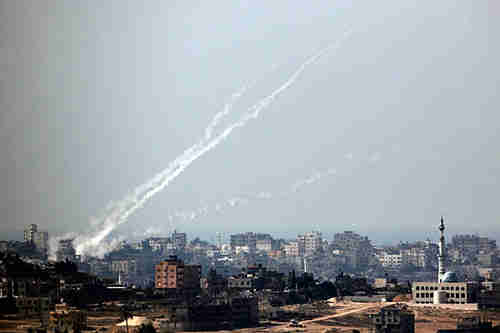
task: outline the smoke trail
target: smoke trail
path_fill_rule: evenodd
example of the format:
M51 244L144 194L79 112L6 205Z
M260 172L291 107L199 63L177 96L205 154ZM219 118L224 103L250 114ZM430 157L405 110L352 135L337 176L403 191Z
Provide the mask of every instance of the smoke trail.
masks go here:
M324 176L336 174L336 169L332 168L331 168L326 171L321 173L322 172L316 172L314 173L309 177L305 179L299 181L294 184L291 188L290 193L294 193L299 191L302 187L313 184L317 182L323 178Z
M228 126L220 133L212 137L214 127L217 125L221 118L231 110L233 104L216 115L214 119L208 127L204 138L186 150L178 157L170 163L168 167L147 182L139 186L122 200L113 204L109 208L109 212L98 220L99 230L92 233L77 237L74 242L77 253L85 255L95 251L106 237L118 226L127 221L128 217L137 210L143 207L146 202L167 186L185 170L191 164L206 153L210 151L222 142L236 129L245 126L247 122L258 117L262 111L271 104L273 100L292 85L307 67L315 62L322 56L333 48L337 48L344 39L348 37L349 33L345 33L342 39L336 43L321 50L309 58L303 63L299 67L283 84L267 96L248 109L248 112L243 115L240 120ZM235 97L230 100L234 103L239 96L236 92Z
M178 211L168 214L167 218L171 224L178 223L184 223L193 222L214 212L218 214L222 214L229 209L250 204L256 201L265 201L277 198L284 198L294 194L304 187L315 184L325 177L336 175L336 169L332 168L329 168L321 172L317 171L311 175L294 183L283 191L277 192L271 192L265 191L254 193L241 194L211 205L203 204L199 208L191 210ZM168 233L168 230L165 230L160 227L150 227L140 234L142 236L147 236L153 234ZM173 226L169 224L169 229L173 230Z

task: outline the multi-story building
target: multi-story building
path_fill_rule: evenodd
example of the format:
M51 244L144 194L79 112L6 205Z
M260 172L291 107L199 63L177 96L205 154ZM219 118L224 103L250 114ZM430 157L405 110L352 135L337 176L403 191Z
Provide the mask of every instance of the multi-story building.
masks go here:
M125 259L121 260L112 260L111 263L111 270L115 277L116 276L120 276L120 277L123 281L127 281L136 277L137 273L137 261L134 259Z
M44 254L48 253L48 232L44 231L38 231L33 233L32 238L32 242L38 250Z
M294 241L292 241L287 244L283 245L283 250L285 254L285 256L290 257L297 257L300 255L299 244L298 242Z
M240 276L232 276L227 279L227 284L228 288L235 289L250 289L252 288L252 284L253 278L248 277L243 275L238 275Z
M498 256L496 252L491 252L489 253L481 253L477 255L477 259L479 264L484 267L489 267L496 266L500 261Z
M45 314L49 311L50 307L50 301L49 297L15 297L16 306L19 312L24 315L40 315Z
M257 236L255 233L251 232L248 232L244 233L234 234L230 236L230 240L231 250L234 251L238 247L242 247L247 246L248 248L248 252L254 254L256 251Z
M269 253L272 249L273 243L273 239L271 235L267 234L257 234L256 237L256 249L257 251L261 251Z
M171 256L166 260L156 265L155 274L155 283L156 289L160 290L169 295L192 294L198 292L200 288L201 269L201 265L187 265L175 256Z
M399 253L395 254L392 254L386 253L384 255L380 256L380 260L383 267L394 268L398 268L399 266L400 268L403 263L403 255Z
M92 258L92 259L88 261L88 263L90 267L90 273L97 276L111 278L113 274L112 273L109 261L101 259Z
M56 260L59 261L75 261L76 259L76 254L75 250L73 246L73 239L64 239L59 241L58 245L58 249L56 252Z
M164 252L167 248L167 246L170 241L171 240L167 237L152 237L147 239L149 248L156 252Z
M217 232L216 235L216 245L219 249L223 249L222 248L225 243L225 234L222 232Z
M28 243L33 243L33 234L38 231L37 229L37 225L35 224L31 224L27 226L26 225L24 232L24 241Z
M297 240L299 244L299 250L301 255L309 256L314 254L318 250L322 247L322 236L320 232L313 231L315 232L309 232L302 235L298 235Z
M171 242L173 245L173 247L177 252L182 253L184 252L186 247L187 241L187 237L186 233L180 233L175 230L174 231L171 236Z
M351 231L343 231L345 232L336 234L335 233L331 248L340 250L346 259L346 264L356 269L363 269L367 267L374 252L373 247L369 239Z
M64 304L56 304L56 311L52 311L49 315L48 332L53 333L59 332L78 333L83 331L87 326L87 313L81 310L77 310L76 308L71 308Z
M401 259L401 263L404 265L411 265L419 268L423 268L426 267L426 257L425 250L420 248L414 247L407 249L403 249L400 251Z
M415 317L412 311L408 311L406 307L401 308L394 306L391 307L386 307L381 309L379 313L373 314L370 316L375 327L375 333L415 333Z
M486 237L482 237L475 235L455 235L452 239L452 248L457 249L461 255L468 257L474 256L480 253L488 253L493 251L497 248L495 240L490 239Z

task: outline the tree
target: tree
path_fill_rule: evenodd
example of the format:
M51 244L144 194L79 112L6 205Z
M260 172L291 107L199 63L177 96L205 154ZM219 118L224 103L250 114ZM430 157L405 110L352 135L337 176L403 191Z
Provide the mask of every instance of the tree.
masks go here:
M296 283L297 283L295 270L293 270L293 271L289 273L288 283L288 287L290 290L296 288Z
M133 317L132 313L128 312L126 308L122 308L120 311L120 318L126 322L126 327L127 333L129 332L128 323L128 319Z
M141 325L138 330L138 333L156 333L156 328L155 330L154 326L150 323L146 324L141 324Z

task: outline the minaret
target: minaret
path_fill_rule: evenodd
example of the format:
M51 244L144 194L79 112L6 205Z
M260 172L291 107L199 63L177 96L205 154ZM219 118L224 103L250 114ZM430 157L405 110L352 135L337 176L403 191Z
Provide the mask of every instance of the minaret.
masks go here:
M438 266L438 282L442 282L443 275L445 274L445 241L444 232L445 228L444 221L443 217L441 217L441 222L439 228L441 234L440 237L439 245Z

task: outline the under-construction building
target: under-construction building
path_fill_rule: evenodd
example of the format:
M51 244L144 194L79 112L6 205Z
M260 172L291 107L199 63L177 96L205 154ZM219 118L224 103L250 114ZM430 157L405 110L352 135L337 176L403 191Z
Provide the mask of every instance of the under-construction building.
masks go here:
M413 312L409 311L406 306L389 306L381 309L379 313L370 315L372 322L376 333L415 333L415 317Z

